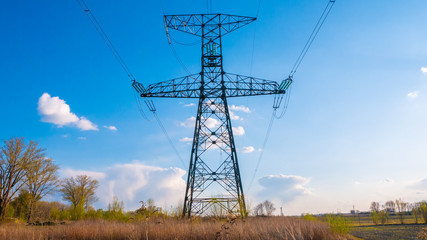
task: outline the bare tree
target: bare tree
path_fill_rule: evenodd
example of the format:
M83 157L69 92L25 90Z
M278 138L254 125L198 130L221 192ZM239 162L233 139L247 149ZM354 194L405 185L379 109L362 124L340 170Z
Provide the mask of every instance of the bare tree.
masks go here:
M0 148L0 218L4 219L7 207L13 197L24 185L27 181L26 174L31 162L44 156L44 150L39 148L37 143L32 141L28 144L25 144L24 138L13 138L4 142L5 145Z
M403 223L404 225L404 219L406 211L407 203L405 202L401 199L398 199L394 202L396 202L396 206L398 213L399 219L402 225Z
M418 202L414 202L416 203L408 204L409 207L410 205L410 209L412 214L415 219L415 223L418 224L420 216L420 203Z
M419 203L419 210L421 214L421 215L423 218L425 223L427 224L427 205L426 201L423 201Z
M29 165L26 177L27 179L25 184L27 189L31 196L29 204L28 209L27 221L30 222L34 205L46 195L53 192L59 185L59 178L57 174L58 166L54 163L52 159L44 157L44 153L43 155L33 161Z
M390 213L394 213L395 211L395 202L391 200L389 202L388 200L385 204L385 207L384 207L386 211Z
M268 216L271 216L272 214L276 209L271 201L266 200L266 201L263 202L263 205L266 212Z
M380 210L380 205L379 203L374 201L375 202L371 202L370 209L372 212L379 212Z
M86 209L94 202L97 200L95 193L96 190L99 185L98 181L94 180L90 177L86 175L79 175L79 176L67 178L62 182L60 191L61 191L64 200L71 202L72 206L76 207L80 204L84 204Z
M261 202L260 204L256 205L254 209L254 215L257 216L262 216L266 215L264 213L264 206Z

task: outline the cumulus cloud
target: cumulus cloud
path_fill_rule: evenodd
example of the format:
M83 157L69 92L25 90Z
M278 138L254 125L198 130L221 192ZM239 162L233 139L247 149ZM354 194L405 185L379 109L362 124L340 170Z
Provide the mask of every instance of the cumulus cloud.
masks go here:
M239 127L232 127L233 133L235 136L243 136L245 133L245 131L243 127L241 126L237 126Z
M204 123L206 127L207 127L211 129L218 127L220 124L220 123L217 119L213 118L208 118Z
M97 125L93 123L84 117L79 117L75 114L70 111L70 106L63 100L58 97L52 97L47 93L43 93L38 102L38 113L42 116L41 121L55 124L59 127L68 126L73 126L78 128L84 131L91 130L98 130Z
M240 116L236 115L233 111L229 111L231 121L232 120L243 120Z
M279 199L284 203L288 203L292 201L299 196L308 195L312 194L310 190L305 186L310 182L311 179L299 176L278 174L280 175L270 175L260 178L258 181L262 188L262 190L257 194L264 199Z
M412 91L414 92L409 92L407 95L408 97L413 99L419 96L419 91Z
M184 104L185 107L191 107L196 105L194 103L190 103L188 104Z
M213 118L208 118L205 122L204 120L204 125L208 128L212 129L219 126L220 124L220 123L217 119ZM180 127L181 126L188 128L193 128L195 125L196 118L195 117L191 117L189 118L188 118L183 122L180 123Z
M105 128L112 131L117 131L117 128L114 126L108 126L104 125L104 129Z
M189 118L188 118L183 122L180 123L180 126L188 128L191 128L195 126L196 117L195 119L195 117L191 117Z
M80 170L66 169L61 172L65 177L75 176L83 174L90 176L99 181L99 187L97 193L99 207L105 208L115 195L124 202L126 209L137 209L140 205L139 201L145 201L150 197L160 206L166 203L170 205L180 201L185 190L185 182L183 178L186 172L182 169L178 168L165 168L145 165L137 162L125 164L118 164L107 168L103 171L97 172L93 172Z
M243 105L239 106L231 105L229 108L230 110L235 111L239 111L247 113L250 113L251 112L249 108Z
M193 140L194 139L187 137L183 137L185 138L182 138L178 141L183 142L192 142Z
M252 146L246 146L248 147L243 147L241 151L243 153L250 153L255 151L255 148Z
M427 67L421 67L420 71L421 69L421 72L426 73L427 73Z

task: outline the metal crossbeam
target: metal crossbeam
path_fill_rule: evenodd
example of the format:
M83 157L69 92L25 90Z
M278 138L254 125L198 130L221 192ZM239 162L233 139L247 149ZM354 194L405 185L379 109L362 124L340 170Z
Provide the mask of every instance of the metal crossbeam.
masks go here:
M169 28L183 32L202 37L207 37L211 32L214 36L215 34L214 38L218 38L227 34L256 20L256 18L252 17L248 17L235 15L221 14L185 14L183 15L168 15L164 16L165 27ZM221 27L221 34L217 34L217 30Z
M221 84L218 84L213 87L207 89L203 89L204 95L210 97L221 96L223 85L225 88L226 97L234 97L255 96L264 95L281 94L286 91L279 89L279 84L275 81L266 80L247 76L225 73L223 78L225 83ZM141 95L141 97L155 97L178 98L199 98L202 92L201 74L196 74L161 82L149 85L147 89L136 89Z

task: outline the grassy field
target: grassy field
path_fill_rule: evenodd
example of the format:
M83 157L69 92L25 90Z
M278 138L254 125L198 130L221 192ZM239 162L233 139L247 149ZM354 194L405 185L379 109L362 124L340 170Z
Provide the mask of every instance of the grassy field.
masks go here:
M394 240L417 239L421 232L425 231L424 238L418 238L427 240L427 224L397 224L373 225L368 217L362 217L356 221L350 216L339 216L329 215L322 217L251 217L244 220L238 219L206 219L198 218L185 220L172 218L156 217L147 218L143 220L111 221L100 219L71 221L41 226L28 225L21 221L14 221L0 225L0 240L19 239L29 239L33 240L42 239L76 239L97 239L101 240L106 239L130 240L135 239L207 239L289 239L298 240L306 239L317 240L323 239L332 240L337 239ZM399 220L391 218L389 222L393 223ZM413 221L410 219L406 219L408 223Z
M325 239L331 240L338 239L353 239L350 237L341 236L333 232L326 223L315 221L308 221L300 218L292 217L274 217L266 218L261 217L257 218L249 218L245 220L232 219L224 220L204 220L200 219L192 220L160 219L150 219L146 221L128 222L120 222L100 220L88 221L74 221L63 225L47 226L28 226L14 223L4 224L0 226L0 239L5 240L24 239L62 239L66 240L71 239L97 239L101 240L106 239L130 240L135 239L204 239L208 240L213 239L289 239L297 240L308 239L316 240Z
M418 219L418 225L414 217L410 215L405 216L404 220L404 224L402 225L398 216L396 215L390 215L385 225L375 225L369 215L351 216L347 215L346 217L351 223L352 228L351 229L350 234L358 238L368 240L385 240L383 239L392 240L411 240L416 239L423 230L423 229L427 229L427 224L421 224L422 219ZM427 239L427 234L425 238L419 238L422 239Z
M417 237L423 229L427 228L426 224L417 224L419 225L411 224L406 225L395 225L373 226L365 226L355 227L351 230L350 234L358 238L368 240L385 240L383 239L392 240L410 240L417 239ZM419 238L422 239L427 239L427 238Z
M375 225L369 215L362 215L358 216L346 215L345 217L351 222L353 226L364 226ZM388 220L386 224L400 224L400 220L397 215L390 215ZM404 224L415 224L416 222L415 218L411 215L407 215L404 219ZM422 219L418 219L418 223L420 224L424 222Z

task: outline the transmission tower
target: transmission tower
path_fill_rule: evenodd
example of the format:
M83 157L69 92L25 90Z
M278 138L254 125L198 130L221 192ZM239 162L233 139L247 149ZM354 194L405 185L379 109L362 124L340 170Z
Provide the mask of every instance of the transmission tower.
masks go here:
M187 14L185 15L165 15L164 20L167 32L172 29L194 35L201 38L201 48L202 52L200 73L187 76L150 85L145 89L141 83L134 81L133 86L138 93L150 104L150 98L199 98L198 105L186 188L183 211L183 216L197 216L213 214L234 214L245 216L246 212L245 200L243 190L227 99L231 97L236 97L266 95L278 95L275 105L277 107L286 90L292 82L290 78L283 81L279 86L277 82L223 72L222 37L256 20L257 18L224 14ZM149 106L150 110L155 111L154 107ZM218 151L220 156L218 161Z

